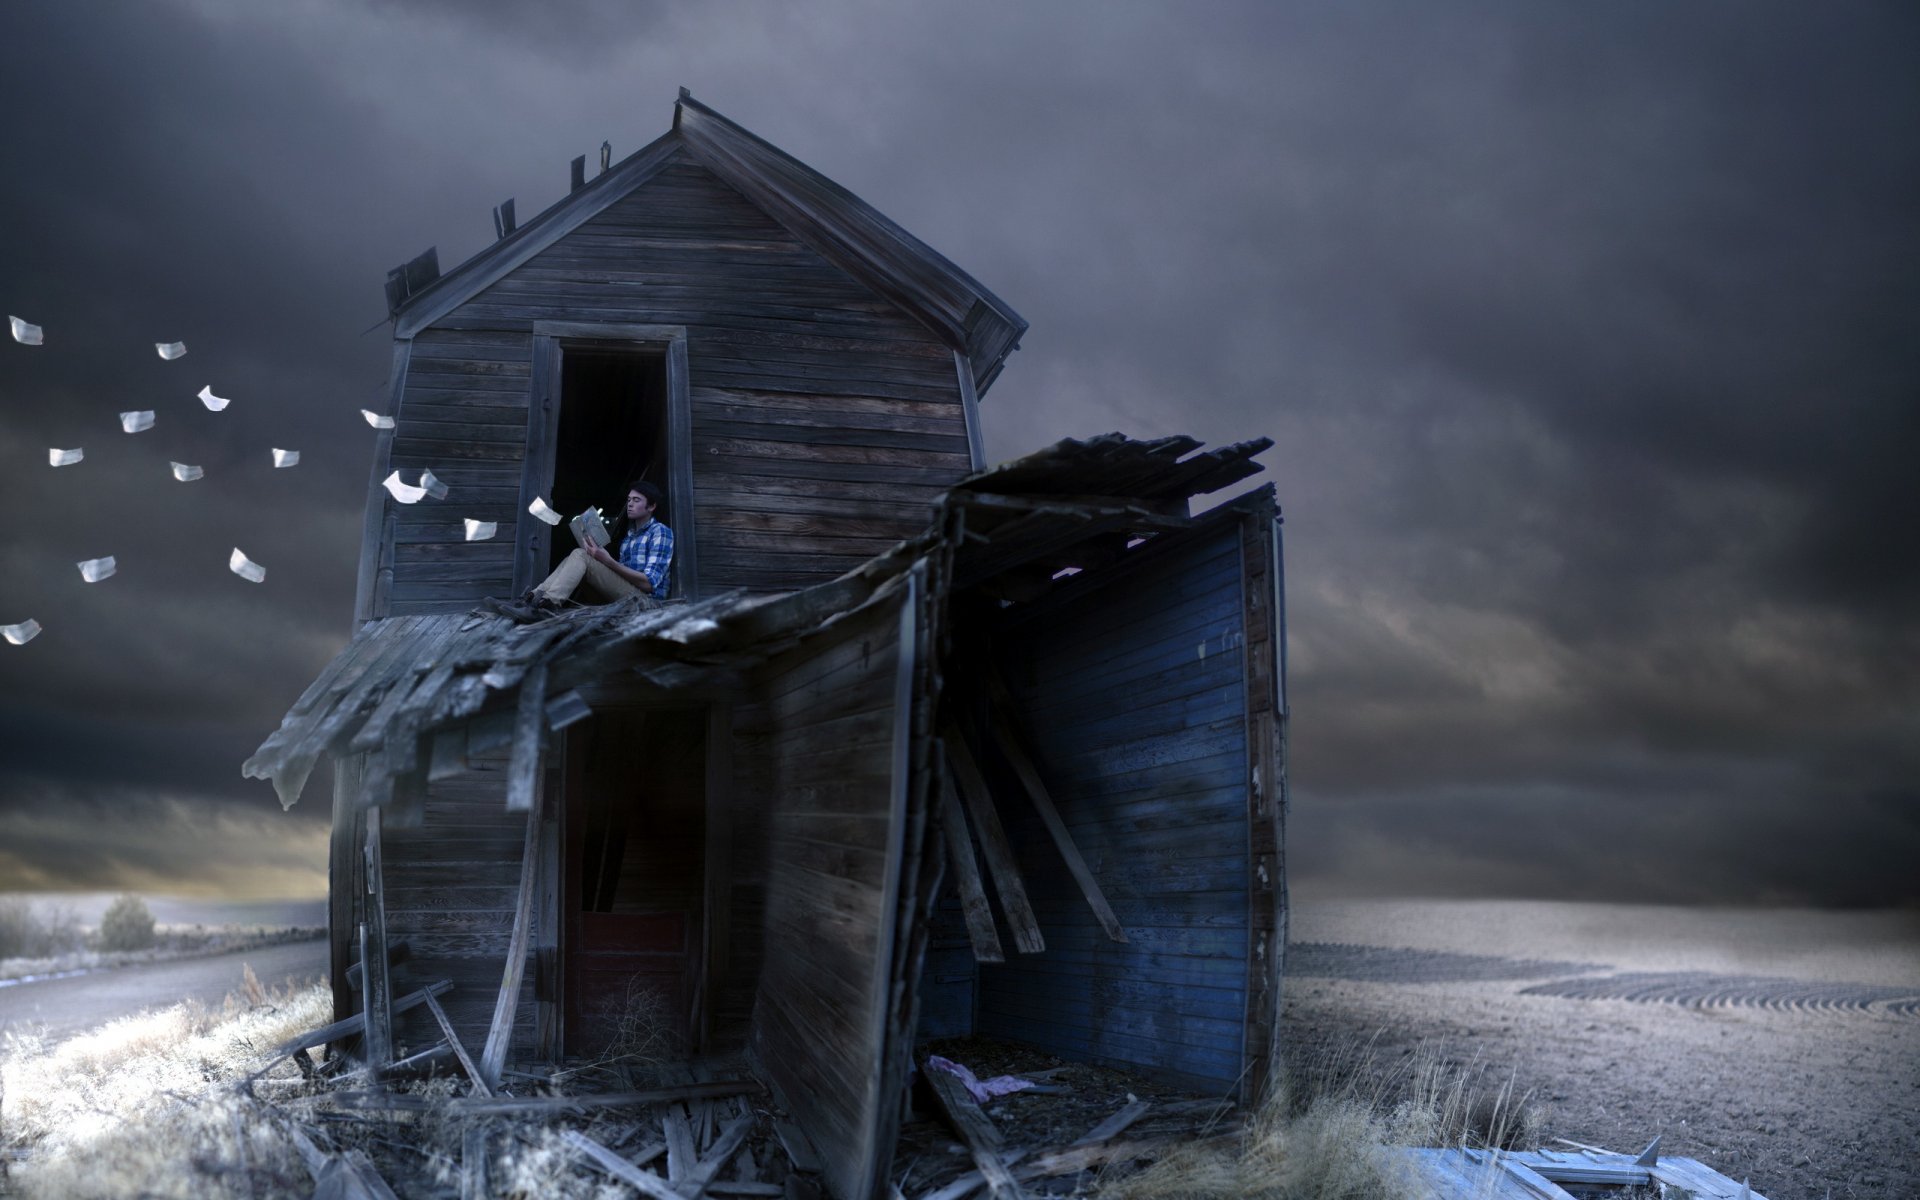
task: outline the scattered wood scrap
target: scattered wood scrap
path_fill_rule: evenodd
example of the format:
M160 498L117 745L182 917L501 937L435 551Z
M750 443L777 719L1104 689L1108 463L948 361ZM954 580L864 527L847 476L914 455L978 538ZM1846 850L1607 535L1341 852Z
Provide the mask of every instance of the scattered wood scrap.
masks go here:
M1026 1194L1002 1160L1002 1139L999 1131L974 1100L960 1079L944 1070L924 1068L923 1072L941 1108L966 1145L994 1200L1017 1200Z

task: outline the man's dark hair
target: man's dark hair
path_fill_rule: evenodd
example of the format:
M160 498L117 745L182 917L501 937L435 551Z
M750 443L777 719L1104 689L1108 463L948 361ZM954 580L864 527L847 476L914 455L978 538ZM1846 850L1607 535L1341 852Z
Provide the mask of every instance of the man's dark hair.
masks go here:
M655 509L660 508L665 502L666 496L663 490L655 484L643 479L632 481L628 486L628 492L638 492L648 500L650 506Z

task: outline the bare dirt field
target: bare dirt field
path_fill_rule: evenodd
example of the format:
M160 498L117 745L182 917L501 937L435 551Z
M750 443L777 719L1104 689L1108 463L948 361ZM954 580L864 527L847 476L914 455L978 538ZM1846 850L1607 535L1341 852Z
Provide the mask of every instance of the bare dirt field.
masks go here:
M1545 1134L1633 1152L1661 1133L1663 1152L1698 1159L1774 1200L1920 1197L1920 914L1704 910L1566 903L1317 900L1295 896L1287 974L1286 1028L1295 1053L1371 1040L1376 1061L1386 1066L1423 1045L1461 1063L1507 1072L1546 1112Z

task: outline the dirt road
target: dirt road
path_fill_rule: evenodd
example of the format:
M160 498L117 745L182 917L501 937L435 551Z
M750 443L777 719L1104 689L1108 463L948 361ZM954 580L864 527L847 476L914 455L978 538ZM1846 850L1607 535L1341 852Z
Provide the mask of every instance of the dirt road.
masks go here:
M193 998L213 1005L241 985L243 964L250 964L263 986L283 986L290 978L301 985L323 979L327 966L327 945L324 938L208 957L179 960L97 971L83 975L0 987L0 1027L32 1025L45 1028L50 1041L59 1041L123 1016Z

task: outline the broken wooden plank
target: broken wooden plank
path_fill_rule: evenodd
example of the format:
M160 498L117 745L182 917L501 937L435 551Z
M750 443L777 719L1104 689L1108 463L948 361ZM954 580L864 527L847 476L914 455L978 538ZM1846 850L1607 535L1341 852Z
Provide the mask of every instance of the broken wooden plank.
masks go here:
M388 1077L450 1055L450 1047L444 1042L438 1042L424 1050L384 1065L377 1073L369 1066L363 1066L337 1076L333 1081L335 1085L357 1082L364 1077L377 1083Z
M539 771L544 747L545 695L548 666L543 660L529 668L521 684L513 729L507 782L506 809L512 812L531 812L534 808L539 780Z
M399 1200L380 1175L370 1158L363 1151L354 1150L332 1157L322 1168L312 1200Z
M426 998L426 1003L443 1033L445 1039L477 1092L482 1096L493 1096L493 1091L463 1045L443 1008L435 997L430 994Z
M948 856L974 956L977 962L999 963L1005 960L989 902L985 894L971 836L956 788L952 785L940 787L938 803L948 849Z
M1152 1106L1149 1101L1134 1100L1108 1117L1070 1145L1074 1147L1099 1144L1113 1139L1145 1115Z
M364 1014L355 1014L291 1039L269 1052L268 1059L278 1059L362 1032L364 1028ZM454 986L450 980L441 980L392 1002L391 1011L397 1014L422 1004L427 994L441 995Z
M787 1189L782 1185L755 1181L733 1181L719 1180L710 1185L707 1190L710 1195L729 1196L784 1197Z
M1014 1200L1027 1195L1000 1158L1003 1140L999 1131L974 1100L961 1079L944 1070L923 1066L923 1072L940 1106L967 1146L974 1161L995 1200Z
M1045 944L1011 849L980 768L953 720L944 724L942 739L951 772L973 818L973 824L1017 947L1023 953L1043 952Z
M481 1068L489 1089L497 1087L510 1045L531 934L539 844L540 820L537 813L528 812L515 916L495 1010L483 1052Z
M1075 1146L1034 1154L1028 1151L1019 1151L1002 1157L1000 1161L1020 1182L1084 1171L1115 1161L1122 1161L1162 1153L1174 1143L1169 1139L1137 1139L1127 1141ZM923 1194L917 1200L963 1200L986 1182L984 1175L977 1170L962 1175L939 1188Z
M693 1134L685 1115L677 1105L671 1108L660 1118L667 1147L667 1179L676 1186L686 1179L698 1160Z
M1126 943L1128 938L1060 815L1031 755L1009 719L1015 703L989 660L983 673L987 687L991 729L1000 753L1019 778L1073 877L1108 937L1115 942Z
M706 1193L720 1171L744 1142L756 1121L752 1113L734 1119L725 1126L709 1152L695 1165L678 1189L685 1200L697 1200Z
M563 1135L564 1140L610 1175L656 1200L683 1200L682 1195L657 1174L634 1165L599 1143L576 1131L568 1130Z

